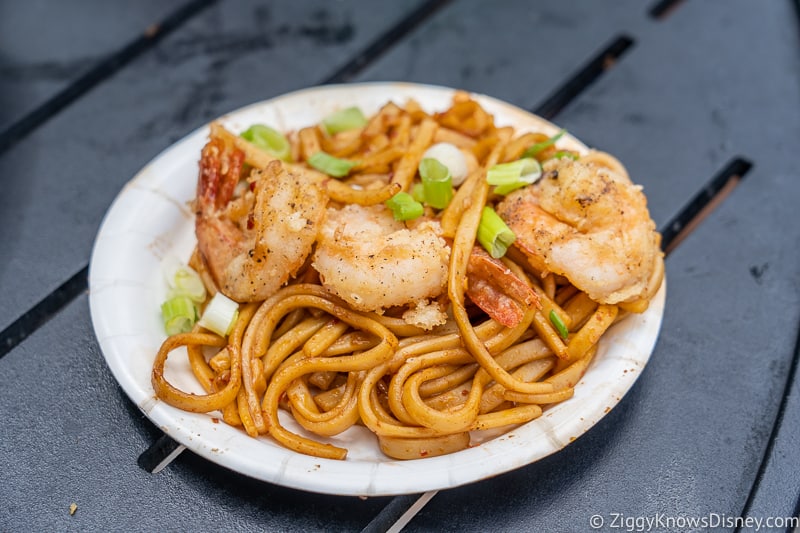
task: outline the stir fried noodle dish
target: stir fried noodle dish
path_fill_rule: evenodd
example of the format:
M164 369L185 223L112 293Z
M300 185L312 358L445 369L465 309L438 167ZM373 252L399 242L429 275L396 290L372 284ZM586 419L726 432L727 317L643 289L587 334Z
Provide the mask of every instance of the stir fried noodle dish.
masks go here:
M633 184L621 162L605 152L565 150L555 135L496 126L494 118L466 93L456 92L449 108L429 114L415 101L388 103L371 117L352 106L298 131L277 131L267 124L255 124L239 135L214 122L200 155L196 198L192 201L197 242L193 254L169 269L170 294L161 309L168 336L155 357L151 381L158 399L188 412L211 413L255 438L269 438L298 453L343 460L348 451L330 438L358 424L373 432L383 453L395 459L415 459L465 450L480 432L497 431L534 420L551 406L571 398L608 328L630 313L643 313L661 285L664 271L660 240L640 186ZM205 395L180 391L164 377L168 355L186 357ZM302 429L289 430L284 422L288 413Z

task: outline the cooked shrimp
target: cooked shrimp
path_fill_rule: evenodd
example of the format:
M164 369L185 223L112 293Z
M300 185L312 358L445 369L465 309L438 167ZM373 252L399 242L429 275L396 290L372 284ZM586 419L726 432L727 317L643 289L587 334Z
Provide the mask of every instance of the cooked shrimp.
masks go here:
M541 307L537 294L500 261L491 257L486 251L476 245L472 250L468 264L467 275L468 280L466 293L470 300L496 321L508 327L514 327L521 321L526 310L529 306Z
M324 215L327 196L314 184L303 178L298 170L286 171L278 161L273 161L263 170L253 170L249 179L252 191L247 191L237 199L232 197L241 177L243 153L220 138L212 138L202 151L196 206L196 223L195 230L200 254L220 291L237 302L245 302L263 300L275 292L301 268L311 251Z
M576 161L567 159L551 160L544 165L544 177L538 182L512 193L498 205L497 211L517 236L515 245L523 251L532 265L543 273L550 272L564 276L574 285L600 303L612 304L635 301L652 294L661 282L661 276L653 276L662 260L660 237L650 216L641 187L633 184L615 160L603 154Z
M434 299L441 295L446 287L449 247L442 237L439 222L425 221L408 230L402 222L395 221L387 208L380 204L371 206L349 205L341 209L328 208L312 266L319 272L322 284L357 310L382 312L388 307L405 306L409 308L403 317L406 322L428 329L446 322L446 316Z

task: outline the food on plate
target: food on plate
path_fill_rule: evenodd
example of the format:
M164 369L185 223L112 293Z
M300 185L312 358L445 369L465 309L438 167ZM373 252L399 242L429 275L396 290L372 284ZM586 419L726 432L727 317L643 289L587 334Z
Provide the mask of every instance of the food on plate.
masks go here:
M198 249L216 284L223 293L238 302L261 301L273 294L302 267L310 253L324 215L327 197L319 187L296 173L285 171L280 164L272 164L263 169L253 169L247 178L249 190L234 199L232 195L242 176L243 153L220 139L213 139L202 150L196 207L196 232Z
M400 316L405 322L427 329L446 323L447 316L439 304L430 300L441 296L446 287L449 247L442 235L440 224L434 220L420 222L410 229L404 222L396 220L384 205L363 206L352 204L339 208L329 208L318 241L311 267L318 272L322 285L357 311L381 311L395 307L408 309Z
M615 304L651 298L660 285L661 277L657 275L661 263L660 238L650 217L641 187L634 185L620 163L607 154L591 153L578 160L554 159L544 164L544 178L536 186L515 190L498 204L498 212L516 235L516 245L537 269L566 277L577 288L599 303Z
M151 380L158 399L190 412L220 412L223 420L255 437L267 436L297 452L332 459L346 458L345 439L331 438L359 424L373 432L383 453L397 459L415 459L455 452L470 446L481 432L499 431L536 419L550 406L569 399L592 360L603 333L630 312L643 312L663 281L661 243L641 192L614 157L562 141L563 131L520 131L495 124L494 117L466 92L455 92L449 109L427 111L415 101L389 102L370 117L354 107L338 110L298 131L279 132L270 125L252 125L240 136L215 122L201 154L195 210L197 245L187 265L169 270L179 274L162 309L170 334L156 355ZM193 394L174 387L164 376L168 355L182 346L204 394Z

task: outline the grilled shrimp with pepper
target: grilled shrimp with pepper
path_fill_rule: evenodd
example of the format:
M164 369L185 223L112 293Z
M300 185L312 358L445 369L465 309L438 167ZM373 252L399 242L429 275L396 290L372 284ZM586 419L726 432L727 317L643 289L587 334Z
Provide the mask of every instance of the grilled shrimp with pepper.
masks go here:
M212 137L202 151L196 203L196 222L195 231L201 256L220 291L237 302L246 302L264 300L275 292L302 267L311 252L322 222L328 197L317 185L302 175L302 169L286 170L279 161L273 161L263 169L254 169L246 180L249 185L243 194L234 197L242 178L244 154L229 142L219 137Z
M497 212L516 235L515 245L526 255L530 263L541 272L562 275L596 302L611 304L634 302L649 299L660 286L663 273L663 255L660 249L660 237L648 212L646 199L639 186L633 184L621 164L607 154L595 152L576 161L568 159L551 159L543 165L544 173L540 181L509 194L497 207Z
M404 315L405 322L429 329L445 322L446 316L434 300L444 292L447 279L447 268L450 250L442 236L439 222L431 221L422 222L412 229L407 228L403 222L396 221L385 206L379 204L371 206L348 205L341 209L329 208L318 243L313 264L326 288L346 301L356 310L382 312L391 306L406 306L410 309Z

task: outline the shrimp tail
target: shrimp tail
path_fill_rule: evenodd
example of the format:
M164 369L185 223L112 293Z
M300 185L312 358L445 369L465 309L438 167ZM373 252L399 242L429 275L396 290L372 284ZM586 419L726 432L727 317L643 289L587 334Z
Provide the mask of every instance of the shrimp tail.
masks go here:
M532 306L542 308L537 295L523 280L518 277L500 261L491 257L482 249L476 246L471 253L467 270L467 286L466 293L469 299L496 321L508 327L515 327L523 318L526 310Z
M198 199L197 209L206 213L221 209L231 200L236 186L240 180L244 161L244 152L233 146L226 146L226 142L221 138L213 136L201 151L200 168L196 198Z

